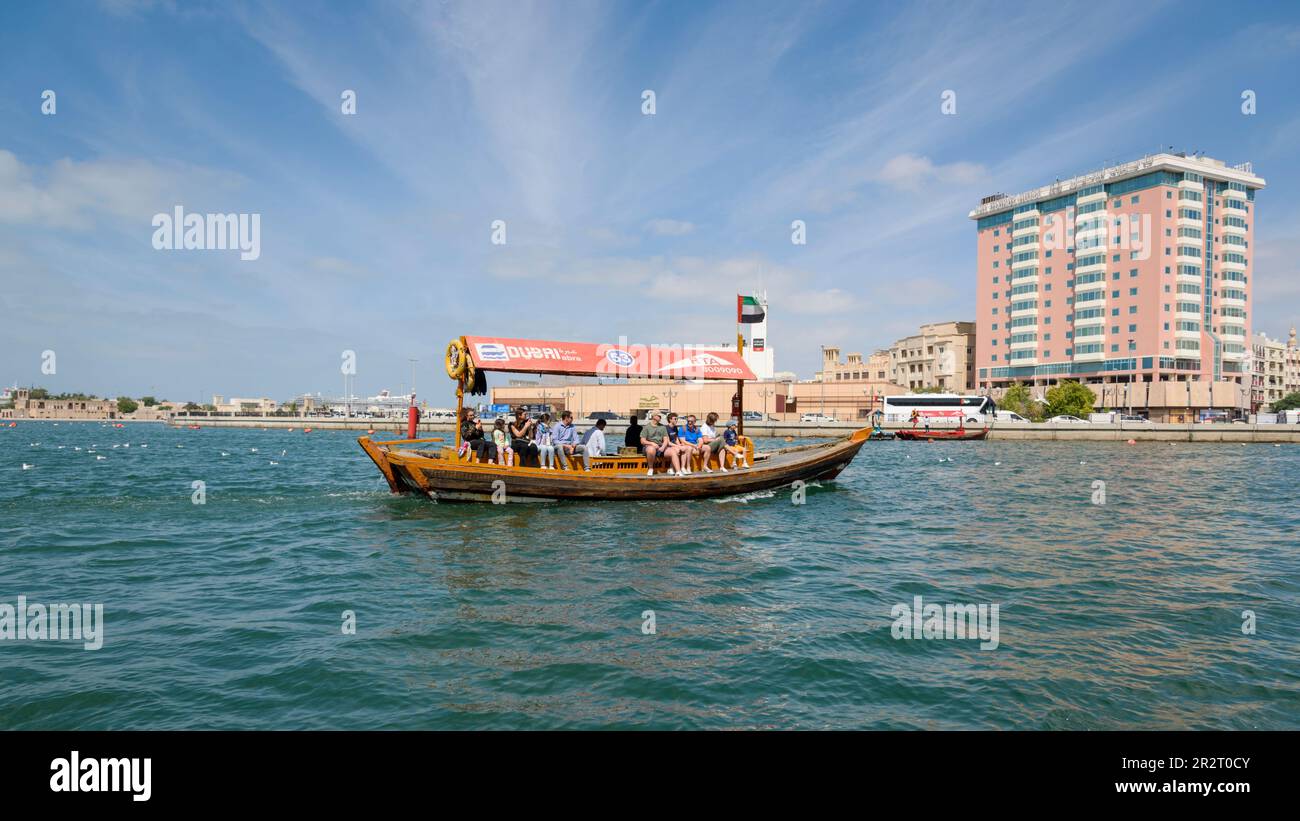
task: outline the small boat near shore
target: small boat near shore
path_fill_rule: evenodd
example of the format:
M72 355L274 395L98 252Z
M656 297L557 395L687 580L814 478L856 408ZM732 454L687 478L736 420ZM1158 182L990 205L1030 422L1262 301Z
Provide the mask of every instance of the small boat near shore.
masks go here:
M894 435L896 439L908 441L965 441L986 439L990 429L986 427L979 429L966 429L962 428L952 429L906 429L895 431Z
M645 377L736 380L738 386L731 413L738 421L739 445L749 466L722 471L716 456L707 464L696 454L689 475L674 475L647 467L645 455L625 453L590 458L589 471L572 457L567 468L545 469L537 466L505 465L473 461L473 449L461 454L459 426L453 443L440 438L375 441L365 435L357 441L381 472L393 494L416 493L437 501L513 502L571 500L667 500L729 496L779 488L799 482L825 481L837 478L871 437L871 428L862 428L841 439L756 453L753 439L743 435L743 381L756 378L737 351L696 350L688 346L617 346L461 336L448 346L447 373L457 384L457 414L459 419L466 391L482 394L486 389L482 371L616 377Z
M912 427L895 431L895 438L906 441L962 441L981 440L986 438L990 429L987 425L980 428L966 429L965 424L965 413L961 410L914 410L911 417ZM955 427L949 426L932 427L931 422L949 422L950 420L956 423Z

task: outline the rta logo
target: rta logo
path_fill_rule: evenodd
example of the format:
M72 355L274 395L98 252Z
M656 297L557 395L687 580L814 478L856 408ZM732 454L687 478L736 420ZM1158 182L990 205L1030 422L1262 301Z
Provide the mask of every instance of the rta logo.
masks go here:
M613 349L606 352L606 358L613 364L620 367L631 367L635 362L634 356L627 352L619 349Z
M479 361L505 361L509 359L505 346L499 343L478 343L476 346Z

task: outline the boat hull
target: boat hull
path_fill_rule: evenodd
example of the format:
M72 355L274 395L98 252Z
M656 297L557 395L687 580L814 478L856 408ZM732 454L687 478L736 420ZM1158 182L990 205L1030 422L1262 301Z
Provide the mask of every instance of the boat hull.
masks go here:
M519 502L573 500L632 501L676 500L728 496L759 492L803 482L833 480L848 466L868 437L865 429L847 440L780 451L757 460L752 467L712 473L698 471L684 478L661 473L648 477L640 457L598 460L591 472L578 469L554 470L475 463L394 447L399 443L376 443L363 436L359 442L384 474L393 492L420 494L439 501Z
M986 438L988 434L988 428L976 430L933 430L929 431L912 429L895 431L895 438L907 441L962 441L981 440Z

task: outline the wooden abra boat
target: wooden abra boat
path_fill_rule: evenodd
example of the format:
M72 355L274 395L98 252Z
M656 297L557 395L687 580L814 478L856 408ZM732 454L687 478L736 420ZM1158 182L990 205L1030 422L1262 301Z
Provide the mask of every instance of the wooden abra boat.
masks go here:
M931 410L922 412L914 411L911 418L912 428L895 431L895 438L910 441L958 441L981 440L987 437L990 428L967 430L964 425L965 413L961 410L954 411L944 410ZM946 420L955 419L957 423L956 427L929 428L927 422L932 419ZM927 428L917 428L922 422L926 424Z
M963 428L926 430L922 429L903 429L895 432L895 438L910 441L955 441L978 440L986 438L989 431L987 428L968 430Z
M513 502L570 499L601 500L663 500L727 496L778 488L799 481L832 480L842 472L869 438L871 428L862 428L841 440L756 453L752 439L743 436L743 380L755 378L738 351L706 351L683 346L616 346L461 336L448 346L447 371L457 382L458 421L466 390L481 394L485 389L481 371L621 377L646 377L735 380L738 388L732 411L737 420L740 444L751 467L719 471L716 458L711 459L711 474L696 455L690 476L674 476L658 471L650 477L643 454L591 457L591 471L584 470L580 459L570 457L568 469L545 470L528 466L507 466L472 461L472 451L461 457L459 423L453 445L437 438L372 441L368 435L358 438L359 444L380 469L393 493L418 493L436 500Z

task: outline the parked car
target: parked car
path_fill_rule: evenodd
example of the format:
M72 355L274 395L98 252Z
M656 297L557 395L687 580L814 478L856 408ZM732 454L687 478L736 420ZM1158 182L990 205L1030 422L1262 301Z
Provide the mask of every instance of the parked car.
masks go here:
M743 414L744 421L764 421L763 413L755 411L745 411Z
M1047 421L1053 423L1088 424L1087 421L1072 415L1059 415L1051 418Z
M1027 422L1031 420L1026 419L1018 414L1010 411L998 410L996 413L996 421L1003 422Z
M607 421L617 420L621 418L618 414L612 411L596 411L587 415L586 419L588 420L595 421L603 419Z
M832 423L837 421L834 417L816 413L806 413L801 415L800 419L801 423L808 423L815 424Z
M1121 414L1118 418L1119 422L1133 424L1131 423L1149 424L1150 420L1147 418L1139 415L1129 414Z

